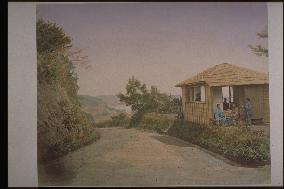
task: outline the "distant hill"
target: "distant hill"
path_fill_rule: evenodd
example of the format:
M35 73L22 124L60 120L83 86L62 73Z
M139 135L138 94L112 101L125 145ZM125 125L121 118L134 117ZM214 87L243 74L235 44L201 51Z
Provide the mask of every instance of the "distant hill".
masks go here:
M101 100L107 104L113 106L119 105L123 105L123 102L120 102L118 97L114 95L100 95L95 97Z
M78 95L78 97L79 101L82 106L97 106L105 103L104 102L104 101L99 98L93 96L85 95Z
M110 119L112 115L113 116L126 111L120 108L115 108L120 106L121 104L116 96L110 95L104 95L93 97L95 96L83 95L78 95L78 98L80 103L82 107L82 110L86 112L90 115L92 115L95 121L98 122L104 121Z
M131 108L130 106L126 106L123 101L122 103L117 96L113 95L99 95L101 96L97 96L95 97L101 100L107 104L110 108L113 108L123 112L125 112L129 114L131 114Z

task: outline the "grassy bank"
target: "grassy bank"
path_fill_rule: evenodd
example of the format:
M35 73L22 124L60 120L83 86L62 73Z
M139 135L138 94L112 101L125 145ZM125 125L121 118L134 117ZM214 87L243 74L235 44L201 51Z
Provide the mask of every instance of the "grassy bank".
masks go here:
M270 164L270 147L269 140L263 131L250 130L249 128L245 127L237 126L227 127L221 126L217 126L199 125L182 120L177 120L175 117L168 114L148 113L142 116L143 117L139 123L137 124L136 128L154 131L161 134L165 134L179 138L189 142L200 146L211 151L219 154L229 159L241 164L246 165L250 165L254 166L259 165Z
M190 142L205 148L216 153L220 154L229 159L242 164L255 165L259 165L270 164L270 159L269 140L262 132L258 131L252 131L245 127L226 127L214 126L198 125L185 121L180 120L176 120L172 127L168 130L167 134Z

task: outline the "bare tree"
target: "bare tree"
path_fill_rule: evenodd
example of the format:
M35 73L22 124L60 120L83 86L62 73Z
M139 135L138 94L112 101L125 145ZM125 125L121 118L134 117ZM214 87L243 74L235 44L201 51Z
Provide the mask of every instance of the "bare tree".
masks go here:
M71 48L68 52L68 56L73 64L76 66L80 66L86 69L90 68L91 66L90 62L89 64L88 56L86 55L84 55L84 50L88 49L90 47L88 47L83 49L79 48L75 48L71 50Z

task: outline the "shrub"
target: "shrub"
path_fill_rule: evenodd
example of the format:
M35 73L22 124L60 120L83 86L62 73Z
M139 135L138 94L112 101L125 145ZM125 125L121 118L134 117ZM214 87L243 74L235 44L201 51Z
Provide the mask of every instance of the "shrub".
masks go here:
M111 117L112 121L111 124L112 126L121 127L127 127L129 125L130 121L129 117L124 113L120 113L120 114Z
M90 124L91 122L94 126L95 124L96 123L94 118L93 115L87 112L82 112L84 113L86 117L90 122Z
M95 125L96 128L103 128L112 127L112 120L107 120L105 121L97 122Z
M265 135L262 132L252 131L247 128L243 127L230 127L214 126L198 125L185 121L180 120L176 120L172 127L168 130L168 134L188 141L195 144L199 145L210 150L225 156L229 159L233 160L240 163L253 164L264 164L270 162L270 158L269 141Z
M126 106L131 106L131 110L135 113L132 116L129 127L136 127L141 120L144 114L152 112L161 113L178 113L181 105L180 102L181 102L179 98L175 98L159 91L157 87L151 85L148 90L146 84L141 82L133 76L128 80L128 83L126 85L126 94L121 93L117 94L117 96L121 102L124 102Z
M130 118L124 113L120 113L120 114L113 116L112 116L110 120L108 120L101 122L95 124L95 127L99 128L114 127L128 127L130 122Z
M68 96L64 95L64 90L60 91L54 91L53 86L43 85L43 84L38 87L38 157L39 161L44 161L56 158L65 154L81 146L85 145L94 140L98 139L98 135L94 129L94 125L90 121L77 105L75 105L70 101L68 100Z
M152 113L148 113L144 115L141 120L138 124L138 128L140 128L154 131L159 133L163 133L167 132L167 131L172 125L174 121L174 119L170 117L165 114Z
M131 118L129 124L130 125L126 126L130 128L137 127L141 120L142 120L144 113L145 112L141 112L139 111L135 113L131 116Z

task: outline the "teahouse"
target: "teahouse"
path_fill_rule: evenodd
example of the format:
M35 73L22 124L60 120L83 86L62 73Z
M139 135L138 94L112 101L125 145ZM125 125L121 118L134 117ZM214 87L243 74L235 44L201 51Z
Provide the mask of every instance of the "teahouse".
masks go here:
M244 105L246 98L250 98L252 106L253 117L251 118L261 120L265 123L269 123L269 85L268 74L254 71L249 69L226 63L223 63L208 69L176 85L178 87L182 87L182 109L185 119L192 122L200 124L208 124L213 117L213 112L216 105L218 103L222 104L224 97L222 88L227 88L229 92L229 96L228 100L237 104L238 108Z

